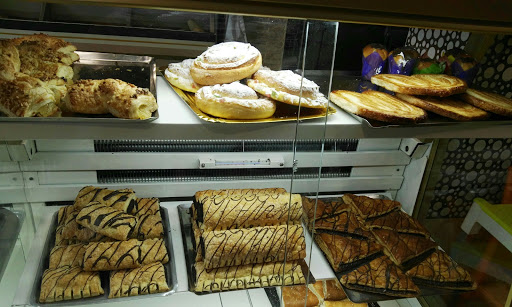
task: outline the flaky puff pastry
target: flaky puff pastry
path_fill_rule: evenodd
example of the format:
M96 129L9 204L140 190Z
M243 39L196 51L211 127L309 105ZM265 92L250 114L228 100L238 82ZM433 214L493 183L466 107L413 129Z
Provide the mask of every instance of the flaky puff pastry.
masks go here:
M83 264L83 269L86 271L104 271L124 269L135 268L141 266L139 261L140 253L140 248L141 242L135 239L132 239L127 241L101 242L89 243L86 247Z
M153 112L158 109L155 97L148 89L140 88L132 84L117 79L87 80L78 81L68 87L68 94L62 101L62 108L67 111L88 114L111 114L115 117L129 119L147 119L151 117Z
M128 212L128 213L132 214L136 216L139 216L147 214L154 215L159 215L160 213L160 206L159 199L157 198L137 198L135 202L133 204Z
M156 262L161 262L163 265L169 261L169 257L166 246L163 239L147 239L149 240L140 241L140 252L139 263L142 265L148 264Z
M156 215L148 214L144 214L146 215L141 215L137 217L137 223L133 229L133 231L130 236L131 238L135 238L139 240L143 240L157 238L164 238L164 232L162 220L160 214Z
M84 256L85 252L85 244L72 244L74 245L62 246L56 246L52 249L50 253L49 268L52 269L64 266L82 266Z
M20 60L18 50L13 42L9 40L0 40L0 79L2 80L11 81L15 79L16 73L20 72Z
M165 292L169 290L166 280L164 267L161 263L157 262L151 264L145 265L139 268L128 270L111 271L110 276L110 290L108 298L112 298L133 296Z
M56 302L66 300L79 299L103 295L104 291L101 285L100 277L98 272L85 272L79 267L64 266L54 269L47 269L43 274L41 285L41 290L39 298L39 303L45 303Z
M132 215L124 213L123 211L107 206L98 202L92 202L81 210L76 217L77 223L98 233L117 240L126 241L133 231L138 221L136 217Z
M79 191L73 205L76 210L80 210L91 202L96 201L108 206L121 210L125 212L130 213L135 204L136 195L132 189L125 189L113 190L105 188L96 187L92 186L86 186Z

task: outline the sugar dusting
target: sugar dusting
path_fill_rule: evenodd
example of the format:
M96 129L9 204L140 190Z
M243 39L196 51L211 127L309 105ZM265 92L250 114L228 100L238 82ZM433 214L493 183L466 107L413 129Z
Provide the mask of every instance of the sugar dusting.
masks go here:
M257 93L249 87L237 81L229 84L219 84L212 86L204 86L196 93L196 97L198 96L204 99L217 102L215 103L229 103L251 108L259 108L264 106L269 107L274 103L267 99L259 99Z
M210 69L233 68L238 67L258 57L260 53L257 49L248 43L232 42L225 42L210 47L196 59L194 64L205 69Z
M305 78L289 70L275 71L265 69L261 70L261 68L255 75L259 78L271 79L282 87L290 90L291 91L299 92L302 84L302 91L314 92L319 92L319 87L316 83Z

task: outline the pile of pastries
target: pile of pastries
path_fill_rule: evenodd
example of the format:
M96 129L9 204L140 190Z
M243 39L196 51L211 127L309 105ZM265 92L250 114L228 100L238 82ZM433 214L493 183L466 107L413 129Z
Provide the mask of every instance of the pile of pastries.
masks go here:
M400 210L401 206L399 202L345 194L340 201L323 201L319 199L315 210L315 200L303 197L305 220L311 230L315 233L314 238L318 245L325 255L344 287L354 290L400 297L414 297L420 294L419 286L460 290L471 290L476 288L476 284L472 281L470 274L455 262L431 240L429 233L419 222Z
M39 302L45 303L99 296L105 294L100 276L105 273L109 276L109 288L108 298L114 298L157 293L169 291L163 264L170 260L164 240L164 231L158 198L137 198L132 189L112 190L90 186L80 189L73 205L61 207L58 212L55 245L50 251L48 268L43 272Z
M253 46L247 43L233 42L225 42L210 47L196 59L188 59L178 63L170 63L165 72L165 77L172 85L185 91L195 92L195 104L203 112L216 117L231 119L260 119L272 117L280 103L307 108L326 109L328 105L328 100L319 90L319 85L289 70L274 71L262 66L262 58L260 52Z
M301 223L302 207L300 195L287 193L285 189L276 188L272 189L253 189L209 190L197 192L194 197L191 214L191 221L194 235L195 261L195 292L209 292L284 285L302 284L306 281L302 270L301 263L306 255L306 247L303 227Z
M347 295L346 295L337 279L331 279L327 280L319 280L313 284L282 287L282 291L283 307L367 307L368 303L353 303L347 299Z
M58 38L42 34L37 34L8 40L0 40L0 112L10 117L59 117L64 113L101 114L110 114L116 117L132 119L148 119L157 109L156 99L149 91L118 79L83 80L73 83L74 72L71 65L80 59L75 46Z

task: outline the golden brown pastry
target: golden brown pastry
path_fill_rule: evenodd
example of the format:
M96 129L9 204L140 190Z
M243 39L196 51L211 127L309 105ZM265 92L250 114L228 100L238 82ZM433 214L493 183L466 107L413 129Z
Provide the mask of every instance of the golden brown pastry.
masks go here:
M9 40L0 40L0 80L11 81L15 79L16 73L20 72L20 60L18 50L13 42Z
M156 99L150 91L136 86L118 79L105 79L101 80L80 80L68 87L68 94L62 101L62 109L71 112L90 114L111 114L115 117L129 119L147 119L151 117L153 112L157 110Z
M319 219L318 218L314 225L316 230L322 230L325 232L348 235L352 237L369 238L373 236L360 222L352 210L345 210L336 215L327 216Z
M194 201L194 205L197 216L196 220L203 223L205 231L242 228L282 224L286 224L289 220L290 225L300 223L302 212L301 196L298 194L289 194L283 189L236 189L234 190L211 190L196 192Z
M195 292L209 292L229 290L286 285L302 284L306 281L300 265L298 261L290 261L283 266L283 262L245 265L206 270L202 262L195 263L196 279Z
M108 298L112 298L133 296L158 293L170 291L166 281L164 266L158 262L150 264L146 265L139 268L115 271L110 272L110 289Z
M472 280L471 275L454 261L444 252L440 250L437 250L417 266L407 271L406 274L411 277L416 284L431 287L459 290L472 290L476 289L476 283Z
M365 222L365 226L370 229L384 229L393 230L400 233L404 233L422 235L428 238L430 235L428 231L415 219L414 219L406 213L400 210L398 211L394 211L384 215L371 219L367 219Z
M92 230L77 223L76 217L80 211L73 211L68 214L68 216L63 225L58 228L57 234L60 235L60 238L65 240L81 242L90 242L111 241L112 239L96 232Z
M193 64L190 68L190 73L193 80L197 83L203 85L211 85L229 83L241 80L250 76L260 68L262 63L262 58L260 52L254 47L247 43L233 42L224 42L210 47L198 57L194 60Z
M337 301L346 299L347 297L344 291L341 286L340 282L336 279L330 279L328 280L324 280L323 282L323 286L324 300L329 301Z
M73 244L75 245L61 246L56 246L52 249L50 253L49 268L53 269L64 266L69 266L73 267L78 266L82 266L84 256L85 252L85 244Z
M71 212L75 211L75 207L71 206L64 206L60 208L59 209L57 217L57 225L60 226L64 225L64 224L68 217Z
M312 198L302 196L302 203L304 211L304 218L309 227L311 229L313 220L318 220L320 219L337 215L344 211L350 210L350 206L342 201L325 201L321 199L316 200ZM315 212L315 204L317 201L316 208Z
M148 264L156 262L161 262L163 265L169 261L169 257L166 246L163 239L147 239L149 240L140 241L140 252L139 263L142 265Z
M366 303L354 303L347 299L339 301L324 301L324 307L366 307L369 305Z
M174 86L185 91L196 92L203 86L196 83L192 78L190 73L190 69L194 63L194 59L187 59L183 61L178 63L170 63L165 71L164 77Z
M397 93L413 95L422 95L444 97L465 92L467 88L467 84L461 79L451 76L440 74L418 74L410 76L395 74L381 74L371 77L371 82L386 89Z
M139 240L142 240L156 238L164 238L164 232L162 220L161 216L159 214L157 215L145 214L147 215L141 215L137 217L137 223L134 228L130 236L131 238L135 238Z
M350 289L367 292L371 292L400 297L413 297L419 295L419 290L409 277L400 271L400 269L390 261L387 257L383 256L373 260L366 264L347 274L343 275L340 279L341 284Z
M503 116L512 117L512 99L506 97L495 93L480 91L473 89L467 89L465 93L460 96L464 101L476 107L493 113L498 114Z
M136 197L134 191L131 189L125 189L113 190L109 189L90 186L86 186L79 191L74 203L75 210L80 210L91 202L97 201L103 204L125 212L130 213L134 205L135 207L135 201Z
M135 239L132 239L127 241L101 242L89 243L86 247L83 264L83 269L86 271L104 271L126 269L140 267L140 260L141 242Z
M97 233L122 241L126 241L133 231L138 222L136 217L132 215L124 213L123 211L107 206L98 202L92 202L83 208L76 217L77 223L92 230Z
M74 267L64 266L54 269L47 269L43 274L41 285L41 290L39 298L39 303L47 303L98 296L104 294L104 291L101 285L100 277L98 272L85 272L79 267Z
M205 259L203 259L203 254L204 244L202 236L203 232L198 224L195 220L191 221L194 238L194 240L192 240L194 250L196 254L195 261L197 262L201 262Z
M355 212L360 216L363 221L369 218L374 218L396 210L400 209L401 207L400 203L392 200L382 199L375 199L365 196L358 196L351 194L345 194L342 198L346 203L350 205Z
M282 291L283 307L315 307L320 305L321 298L316 295L307 285L298 285L294 286L290 286L282 287Z
M130 203L134 205L127 212L134 215L139 216L148 214L155 215L159 215L160 213L160 206L159 199L157 198L137 198L135 202Z
M285 260L289 261L301 259L306 256L306 245L302 225L280 225L278 226L267 226L226 230L210 231L203 233L204 249L204 268L209 269L230 266L269 262L276 262Z

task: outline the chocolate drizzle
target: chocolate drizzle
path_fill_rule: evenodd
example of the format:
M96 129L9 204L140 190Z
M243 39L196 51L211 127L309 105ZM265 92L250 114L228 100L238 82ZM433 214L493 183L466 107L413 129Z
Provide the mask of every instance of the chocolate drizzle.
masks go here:
M130 189L110 190L105 188L101 188L90 186L88 186L81 189L78 194L75 200L74 207L79 210L86 206L91 202L97 201L107 206L112 207L125 212L131 212L128 209L130 202L136 198L134 191Z
M109 298L119 297L123 297L156 293L165 292L169 290L169 288L166 282L164 266L160 263L156 262L136 269L115 271L111 272L110 281L110 289Z
M126 240L137 223L137 218L122 211L104 205L97 202L93 202L81 210L76 217L76 221L81 225L89 228L99 233L118 240Z
M101 286L101 282L98 272L86 272L78 267L63 266L55 269L46 269L42 278L40 295L39 300L40 303L47 303L65 300L78 299L89 297L102 295L104 292Z

